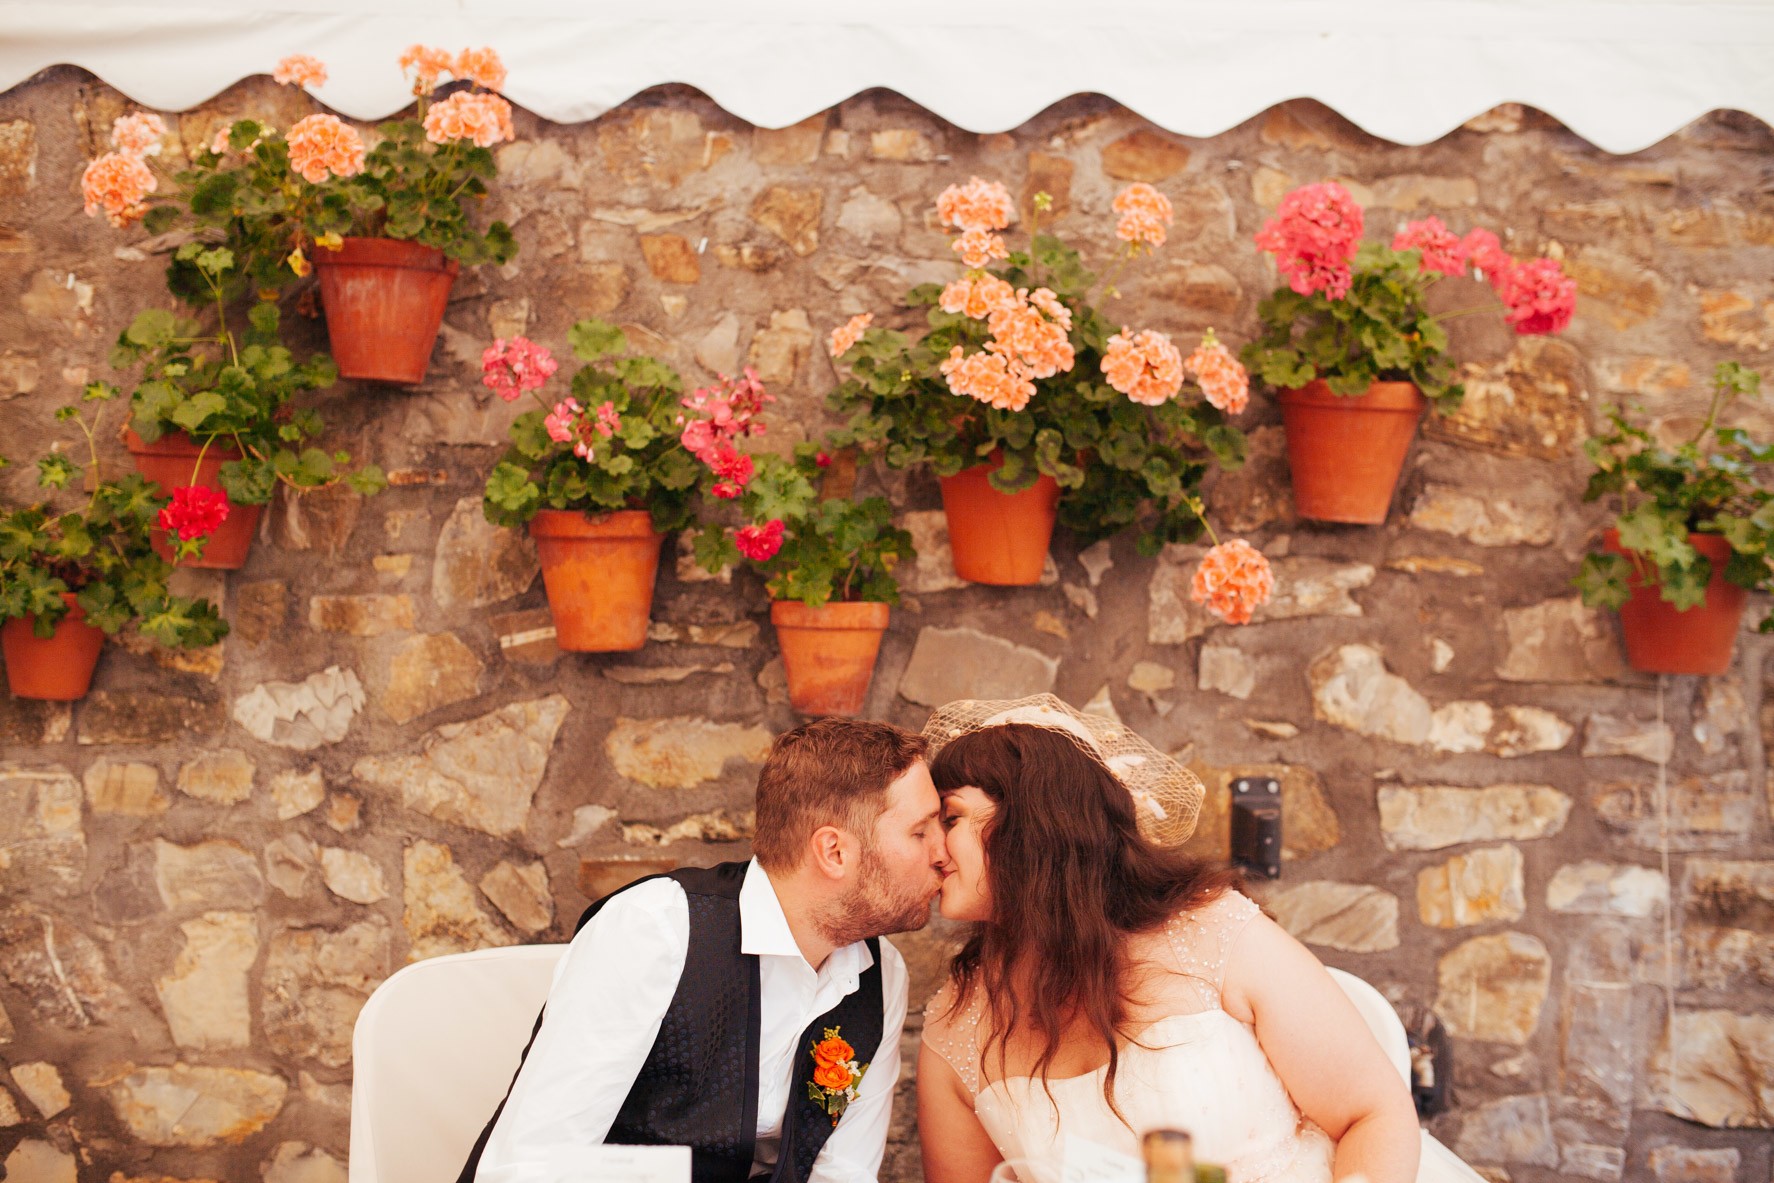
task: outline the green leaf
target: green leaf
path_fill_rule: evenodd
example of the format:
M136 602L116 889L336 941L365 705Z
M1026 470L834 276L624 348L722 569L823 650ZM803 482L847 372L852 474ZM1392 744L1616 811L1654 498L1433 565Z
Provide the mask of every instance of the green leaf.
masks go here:
M176 319L173 313L160 309L151 309L139 313L125 331L124 337L130 344L146 349L160 349L171 341L176 331Z
M589 362L624 352L627 348L626 337L617 326L594 318L577 322L568 332L568 341L576 357L583 361Z

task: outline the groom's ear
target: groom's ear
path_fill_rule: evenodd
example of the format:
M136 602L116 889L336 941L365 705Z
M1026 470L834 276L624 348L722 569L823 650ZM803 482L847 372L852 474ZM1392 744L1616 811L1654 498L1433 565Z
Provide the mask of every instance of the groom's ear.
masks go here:
M854 836L843 829L830 825L817 828L810 837L808 853L809 866L821 878L837 881L855 873L858 869L860 857L860 845Z

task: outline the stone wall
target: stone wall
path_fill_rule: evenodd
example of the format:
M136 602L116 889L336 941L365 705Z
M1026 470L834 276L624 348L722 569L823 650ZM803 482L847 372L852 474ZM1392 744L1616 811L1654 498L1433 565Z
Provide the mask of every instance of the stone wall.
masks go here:
M1311 102L1280 107L1210 140L1178 140L1104 100L1073 99L1009 135L966 134L881 91L784 130L750 129L693 92L662 88L582 126L521 119L491 204L515 225L523 253L459 281L429 382L414 391L342 384L325 397L338 442L390 469L394 487L372 501L331 493L277 502L245 570L191 580L222 598L235 632L217 651L173 658L146 645L112 645L90 698L72 707L0 701L0 1153L15 1180L338 1180L347 1148L350 1023L374 984L406 961L455 950L563 937L588 896L662 864L743 856L751 776L772 734L793 725L759 586L663 572L651 645L635 655L561 656L552 647L533 553L521 535L484 524L479 493L511 411L478 386L476 361L492 336L523 332L558 349L573 319L601 314L697 378L750 361L778 396L775 443L815 428L834 375L820 345L831 326L864 309L896 323L895 296L953 266L930 203L941 186L976 173L1056 196L1062 233L1106 253L1111 194L1128 179L1157 183L1179 210L1170 247L1121 284L1129 323L1246 339L1270 275L1248 238L1291 183L1341 176L1368 206L1375 236L1424 213L1497 229L1516 253L1559 252L1583 289L1577 322L1561 340L1515 340L1491 317L1456 321L1470 391L1464 412L1426 425L1386 527L1325 527L1294 520L1272 401L1247 412L1254 462L1212 489L1217 519L1278 559L1279 595L1249 628L1220 628L1186 602L1189 551L1142 559L1127 538L1081 552L1062 535L1044 585L1013 591L960 585L947 565L933 483L887 477L924 552L884 647L868 710L911 727L947 697L1045 690L1108 710L1196 765L1212 789L1196 848L1224 854L1228 779L1268 771L1285 783L1287 863L1266 904L1320 954L1382 986L1412 1019L1432 1008L1454 1037L1453 1108L1433 1130L1497 1179L1768 1180L1774 1107L1774 873L1762 715L1766 645L1746 630L1730 676L1655 680L1623 669L1613 619L1580 608L1568 582L1601 517L1582 503L1579 439L1608 399L1641 398L1672 431L1697 422L1716 360L1765 363L1774 340L1774 225L1768 128L1720 115L1634 157L1608 157L1535 112L1503 107L1419 149L1377 142ZM0 441L25 458L52 440L51 410L106 373L107 343L138 308L162 301L159 245L78 215L77 176L125 101L101 83L64 68L0 96ZM248 111L288 121L310 100L259 80L169 121L187 146ZM918 1178L910 1108L903 1105L886 1178ZM940 932L903 939L924 994L940 968ZM30 473L12 470L0 490L25 497Z

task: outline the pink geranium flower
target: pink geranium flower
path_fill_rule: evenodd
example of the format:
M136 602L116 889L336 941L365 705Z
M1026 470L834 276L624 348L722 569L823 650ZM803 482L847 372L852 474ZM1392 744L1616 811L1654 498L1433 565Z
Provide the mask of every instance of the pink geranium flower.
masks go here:
M111 135L111 143L116 150L126 155L138 158L159 155L163 148L163 139L167 133L166 124L157 114L139 111L115 119Z
M1395 236L1391 245L1394 250L1416 250L1420 252L1420 271L1432 271L1451 276L1464 274L1468 263L1468 247L1466 241L1449 230L1438 217L1432 216L1406 224Z
M510 104L498 95L480 92L458 91L427 110L424 122L427 138L432 143L443 144L466 139L483 148L515 138Z
M1560 332L1568 326L1574 314L1578 291L1576 282L1564 274L1559 263L1551 258L1538 258L1512 267L1501 276L1495 287L1498 295L1506 307L1505 319L1520 335L1546 335Z
M1346 297L1353 278L1349 264L1360 242L1364 223L1362 210L1346 189L1332 181L1298 188L1284 197L1274 218L1269 219L1255 237L1256 245L1275 256L1279 269L1295 292L1306 296L1321 291L1331 300Z
M230 513L230 503L224 491L204 486L182 486L174 489L169 504L161 509L156 519L156 526L183 541L189 541L209 536L225 522Z
M976 176L963 185L951 185L940 194L936 202L938 215L944 225L967 232L1000 230L1009 226L1014 210L1014 203L1007 188L999 182L987 182Z
M838 358L855 345L872 322L872 313L863 313L852 318L845 324L833 330L829 337L828 348L831 357Z
M569 398L558 402L544 419L544 427L551 440L564 443L574 439L576 432L576 420L582 410L576 400Z
M781 519L773 519L762 526L749 524L738 529L735 535L736 547L744 557L759 562L764 562L776 555L782 546L785 524Z
M1462 238L1462 248L1473 267L1477 268L1487 282L1495 286L1514 265L1513 257L1503 248L1497 235L1486 228L1473 228Z
M546 348L522 336L507 339L500 338L484 351L482 357L483 384L507 402L514 401L524 393L538 389L558 370L558 364Z
M488 90L502 90L507 77L507 71L497 53L490 48L464 49L454 63L454 72L457 77L467 79Z
M417 44L408 47L400 57L398 63L403 72L412 71L414 75L414 94L425 95L434 90L441 76L454 73L455 59L448 51Z
M1238 414L1247 408L1249 397L1249 375L1245 368L1209 329L1200 344L1183 362L1184 369L1193 376L1209 403L1228 414Z
M1148 183L1138 182L1129 186L1116 196L1112 204L1113 211L1121 215L1116 228L1117 237L1136 246L1158 247L1166 241L1167 229L1173 220L1173 209L1170 201Z

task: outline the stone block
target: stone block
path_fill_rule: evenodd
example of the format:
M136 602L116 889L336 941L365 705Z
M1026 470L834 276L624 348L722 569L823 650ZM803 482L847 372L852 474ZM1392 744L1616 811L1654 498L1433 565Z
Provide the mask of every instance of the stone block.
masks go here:
M931 707L962 698L1013 699L1051 691L1060 662L1036 650L975 629L926 627L921 630L912 655L897 687L900 698Z
M86 871L87 849L83 821L83 793L81 783L61 767L27 768L8 764L0 766L0 887L9 892L26 892L39 887L63 893L77 886Z
M1301 556L1274 559L1275 588L1270 600L1254 611L1252 623L1316 616L1360 617L1363 610L1349 593L1370 586L1376 571L1370 564L1343 564L1315 557ZM1149 584L1148 641L1153 644L1181 644L1224 624L1190 597L1189 587L1204 550L1198 547L1167 546Z
M353 533L362 509L363 498L346 484L339 484L298 491L280 484L277 496L269 508L268 521L269 534L276 545L287 550L320 552L329 557L338 557Z
M1700 1149L1666 1145L1653 1148L1648 1155L1648 1164L1659 1183L1737 1183L1742 1156L1737 1148Z
M413 599L406 595L366 594L317 596L310 598L309 624L315 630L360 637L373 637L392 632L409 631L416 627Z
M406 847L404 858L404 898L403 921L409 940L408 962L439 955L513 944L514 940L477 903L475 890L456 865L450 847L418 839Z
M305 752L343 739L365 703L365 694L355 671L332 666L299 682L264 682L235 701L232 717L253 737L269 744Z
M1471 842L1536 839L1561 832L1573 806L1570 797L1549 785L1503 783L1477 789L1448 786L1379 786L1377 796L1382 836L1389 850L1433 850Z
M286 821L309 812L317 807L325 800L326 784L324 776L319 768L311 768L304 771L286 770L273 777L269 784L269 793L276 807L276 816L279 821Z
M760 763L768 753L773 737L764 726L714 722L705 718L680 717L648 720L618 718L605 739L604 750L614 769L625 778L653 788L682 789L720 778L730 760Z
M1464 1116L1454 1148L1456 1154L1469 1163L1498 1164L1502 1163L1553 1168L1559 1163L1558 1148L1552 1134L1548 1101L1543 1093L1511 1097L1479 1106Z
M1503 617L1509 648L1496 673L1505 681L1555 683L1614 681L1626 673L1626 666L1612 627L1599 611L1585 607L1579 598L1570 597L1504 610Z
M699 256L686 238L677 234L643 235L639 239L642 255L654 277L665 282L692 286L702 278Z
M1774 1076L1774 1014L1739 1014L1724 1010L1677 1010L1665 1029L1647 1071L1651 1105L1669 1114L1716 1128L1774 1128L1774 1094L1768 1083Z
M164 744L200 741L219 733L224 725L222 705L159 691L92 691L80 708L78 742L83 745Z
M69 1107L73 1099L64 1085L59 1071L52 1063L38 1061L13 1064L10 1070L14 1083L44 1118L52 1118Z
M334 895L351 902L368 905L386 898L389 894L382 871L373 859L363 852L334 847L321 849L320 862L323 882Z
M1518 546L1545 546L1554 539L1560 508L1551 502L1517 500L1485 496L1447 485L1430 483L1418 494L1407 520L1411 527L1461 537L1477 545L1489 547Z
M650 182L672 188L697 173L708 169L731 150L734 143L728 134L705 130L699 116L693 111L672 107L657 107L640 110L628 117L599 120L596 135L606 168L631 186Z
M1192 155L1187 147L1166 135L1142 128L1108 144L1102 149L1102 169L1108 176L1125 181L1158 182L1182 172Z
M1669 903L1669 884L1661 872L1648 867L1609 864L1597 860L1561 866L1547 886L1547 905L1554 912L1618 916L1645 919L1661 911Z
M66 917L54 917L26 904L15 904L0 911L0 976L36 1019L74 1032L99 1024L125 1023L132 1003L118 985L98 945Z
M265 897L265 883L256 860L246 849L232 841L213 839L186 846L160 839L155 842L155 881L164 906L169 909L228 909L262 901Z
M478 608L514 597L527 589L541 570L535 549L526 531L500 528L486 521L479 495L460 498L438 537L433 564L432 595L440 607L451 610Z
M823 192L815 187L769 186L755 199L750 208L752 220L781 239L795 255L802 257L810 255L818 248L820 223L824 201Z
M1314 881L1288 888L1266 901L1277 922L1292 935L1303 942L1349 952L1379 952L1399 947L1398 921L1399 903L1397 897L1376 887L1360 884Z
M1424 438L1508 456L1558 461L1572 455L1589 430L1584 361L1572 345L1549 337L1518 338L1506 359L1496 363L1467 362L1459 372L1466 391L1460 409L1449 415L1426 416L1421 429Z
M1550 987L1550 956L1540 939L1516 931L1471 938L1442 956L1438 964L1438 992L1433 1006L1436 1014L1454 1037L1524 1046L1536 1029Z
M758 127L752 131L751 156L757 164L765 166L810 164L817 161L830 117L828 112L821 112L796 124L777 129Z
M502 859L480 882L480 890L518 930L532 935L546 930L553 922L554 908L545 866L540 861L519 865Z
M578 876L578 886L581 894L594 902L644 877L665 873L685 864L679 858L662 856L658 857L623 857L581 860Z
M391 658L386 686L377 698L382 714L401 725L441 708L476 697L484 667L480 660L454 633L416 635L403 641Z
M45 746L62 742L70 735L72 720L71 703L23 699L8 695L0 698L0 744L8 748Z
M1737 770L1701 777L1685 777L1669 782L1667 811L1660 809L1655 779L1603 782L1592 787L1592 801L1597 817L1609 828L1636 846L1658 850L1666 839L1675 850L1719 849L1743 844L1764 815L1764 808L1745 770Z
M0 120L0 195L18 196L28 191L36 179L36 143L35 126L29 119Z
M759 379L767 385L793 384L811 354L814 343L814 334L807 313L799 308L771 312L769 326L754 334L747 356L747 363L757 371Z
M369 786L397 795L407 809L500 837L516 833L527 825L532 799L546 769L554 740L570 706L564 696L552 695L544 699L516 702L475 719L439 727L421 739L415 751L404 755L363 757L352 766L353 777Z
M287 585L281 581L263 580L236 585L234 595L235 602L230 638L252 645L257 645L280 633L287 619Z
M873 131L869 136L869 156L876 160L896 162L927 163L935 159L939 148L924 132L911 128L890 128Z
M1599 714L1589 716L1585 730L1582 754L1587 757L1629 757L1655 764L1666 764L1674 751L1674 731L1666 724Z
M1402 678L1387 671L1380 650L1366 644L1343 645L1318 656L1306 670L1317 718L1346 729L1404 744L1424 744L1429 739L1433 714L1426 699Z
M266 1042L276 1054L338 1068L350 1063L353 1026L366 999L392 968L392 930L381 916L371 916L344 928L288 927L271 938L265 961L261 1015Z
M1472 851L1418 872L1417 895L1420 919L1426 924L1445 929L1519 919L1525 911L1523 862L1520 850L1512 844Z
M242 752L231 748L202 754L182 767L177 776L177 788L188 796L215 804L224 805L237 804L251 798L257 766Z
M180 1047L207 1050L248 1047L251 1040L251 1018L248 995L248 974L259 952L256 918L251 913L216 911L184 922L181 927L184 943L170 972L156 981L155 988L173 1038Z
M1216 691L1241 700L1248 700L1256 687L1256 666L1241 649L1228 645L1203 645L1198 660L1198 686L1200 690Z
M111 1075L91 1081L94 1087L104 1088L118 1118L137 1142L156 1147L202 1147L243 1142L270 1123L282 1109L289 1084L280 1076L251 1069L191 1066L180 1063L169 1067L138 1067L126 1064Z

